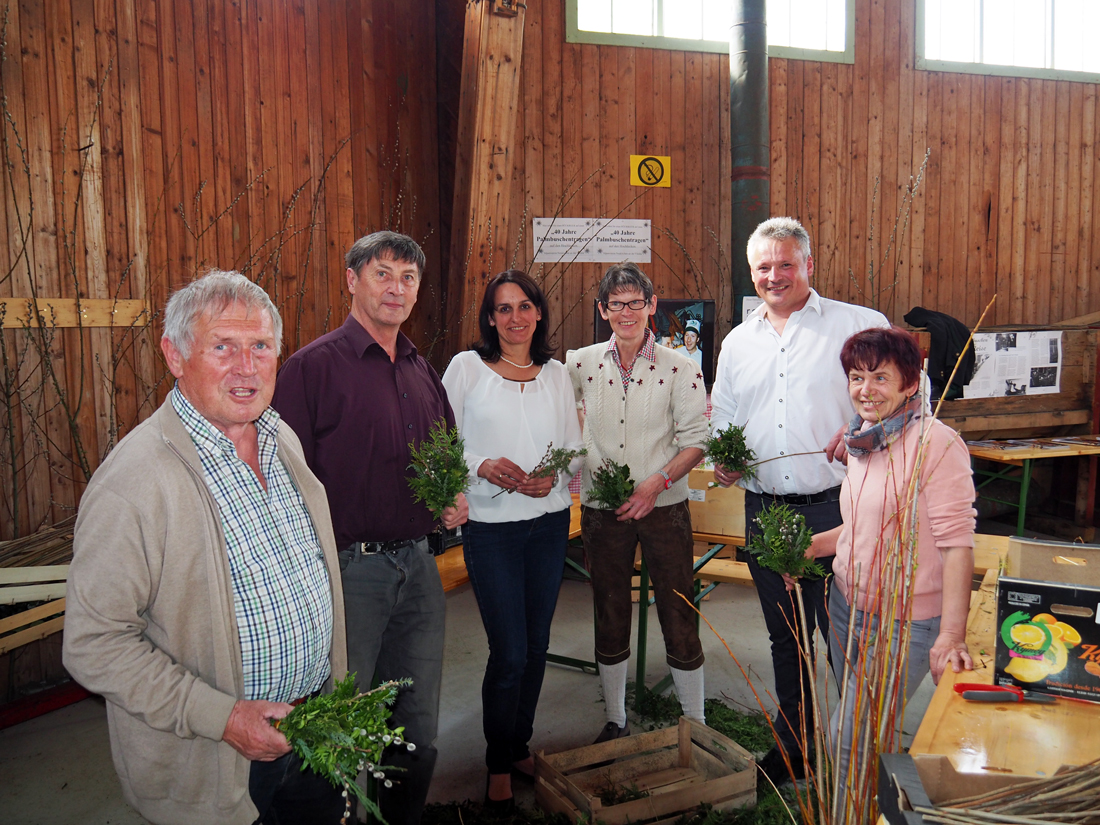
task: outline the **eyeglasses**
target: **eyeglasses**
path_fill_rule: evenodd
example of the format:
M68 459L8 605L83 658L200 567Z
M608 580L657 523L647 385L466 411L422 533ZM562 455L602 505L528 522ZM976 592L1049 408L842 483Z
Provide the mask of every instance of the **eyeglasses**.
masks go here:
M613 300L605 302L604 306L608 311L617 312L621 311L628 306L632 310L638 311L644 309L650 302L644 299L636 299L626 302Z

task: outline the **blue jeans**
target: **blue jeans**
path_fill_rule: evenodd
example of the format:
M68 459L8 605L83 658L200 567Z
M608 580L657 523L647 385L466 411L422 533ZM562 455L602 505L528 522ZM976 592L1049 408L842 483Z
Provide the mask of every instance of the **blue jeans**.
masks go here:
M835 769L840 781L840 792L844 793L853 748L859 745L853 742L857 691L861 693L859 704L863 725L867 724L868 705L872 700L867 683L868 676L861 676L860 659L865 652L872 651L878 640L878 618L856 608L852 628L854 635L850 651L847 650L851 609L843 593L834 584L829 587L829 609L831 664L844 701L837 704L830 722L831 735L841 737L840 757ZM895 747L899 749L903 706L917 689L930 668L929 654L939 633L940 617L911 621L905 691L899 695L895 711L896 727L894 734ZM896 654L901 622L893 621L890 643L891 652ZM877 766L872 766L870 777L857 778L859 784L877 780ZM881 719L887 719L888 710L883 708ZM851 659L846 665L846 651ZM834 738L831 749L836 752Z
M530 520L496 523L468 521L463 529L465 562L488 640L489 655L482 687L484 737L487 743L486 762L490 774L508 774L513 763L527 758L535 714L543 680L551 625L563 574L570 517L568 508Z
M444 637L445 598L437 566L425 539L390 554L363 555L346 550L339 553L345 606L349 669L356 672L358 687L368 689L374 674L380 682L411 677L412 685L400 690L389 725L405 727L405 738L417 746L413 753L397 746L387 750L383 763L405 770L392 772L393 788L379 788L379 806L389 824L419 823L435 764Z

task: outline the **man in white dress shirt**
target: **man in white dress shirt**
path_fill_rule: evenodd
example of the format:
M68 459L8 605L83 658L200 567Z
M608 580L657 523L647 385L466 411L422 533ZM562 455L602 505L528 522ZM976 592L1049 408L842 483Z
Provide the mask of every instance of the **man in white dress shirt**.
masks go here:
M721 347L712 398L712 431L717 432L731 423L744 428L747 444L760 460L778 458L758 466L756 479L745 479L719 465L715 470L716 480L725 487L737 481L745 488L746 528L751 536L759 511L775 500L788 504L804 515L814 534L841 525L839 494L846 468L827 459L824 450L832 437L853 415L845 376L838 357L848 336L871 327L889 327L889 321L880 312L821 297L810 285L813 269L809 235L797 220L778 216L759 225L748 242L747 250L754 286L763 303L727 335ZM813 687L791 629L798 626L797 611L780 575L761 568L750 555L749 564L770 636L779 714L775 726L795 779L804 773L803 741L812 741L813 713L808 697ZM811 646L815 625L827 639L825 578L803 580L802 591ZM775 747L760 764L776 783L789 779L784 753ZM831 571L832 557L818 559L827 572Z

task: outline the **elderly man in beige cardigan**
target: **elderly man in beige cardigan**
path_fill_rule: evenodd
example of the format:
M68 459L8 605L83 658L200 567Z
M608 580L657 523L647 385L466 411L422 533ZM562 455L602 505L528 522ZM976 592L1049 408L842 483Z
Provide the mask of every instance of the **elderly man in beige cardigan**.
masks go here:
M327 689L346 674L346 647L339 565L324 487L307 467L298 438L270 406L282 334L280 315L264 290L238 273L212 272L176 292L167 305L162 349L177 383L159 409L118 444L95 473L80 504L69 583L63 663L77 681L106 699L113 758L126 800L151 823L243 825L278 822L338 823L344 810L343 799L324 777L306 769L272 721L287 715L295 701Z
M582 535L589 561L596 612L595 653L601 677L608 721L596 740L600 742L630 735L624 706L632 613L630 595L635 549L639 542L653 579L655 600L666 647L666 656L685 716L704 720L703 654L692 609L677 593L692 592L692 531L687 501L689 471L701 460L708 431L704 382L699 366L682 354L658 345L647 323L657 308L652 282L635 264L615 264L607 270L599 285L599 311L614 331L610 341L569 352L566 359L578 403L585 413L584 438L587 456L583 479ZM628 466L637 483L630 499L615 511L603 510L588 501L593 484L592 471L606 459Z

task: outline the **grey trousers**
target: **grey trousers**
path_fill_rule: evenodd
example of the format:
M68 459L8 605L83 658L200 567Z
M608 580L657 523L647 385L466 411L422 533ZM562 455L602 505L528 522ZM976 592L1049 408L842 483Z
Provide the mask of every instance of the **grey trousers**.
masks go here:
M361 555L346 549L340 553L346 620L349 669L356 672L359 688L369 689L373 674L380 682L405 678L412 678L412 685L400 690L389 726L404 726L404 737L417 746L413 753L402 747L392 747L384 753L384 764L404 769L387 774L394 787L379 789L379 805L389 825L419 824L435 765L444 636L445 598L434 557L430 553L426 539L390 554Z

